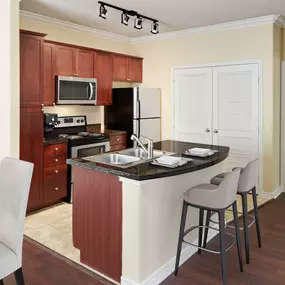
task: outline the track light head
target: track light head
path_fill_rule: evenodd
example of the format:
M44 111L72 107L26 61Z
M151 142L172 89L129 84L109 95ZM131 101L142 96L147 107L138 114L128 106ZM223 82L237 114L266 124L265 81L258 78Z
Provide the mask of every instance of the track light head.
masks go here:
M154 34L158 34L159 32L159 23L155 21L152 23L151 33Z
M130 18L126 12L123 12L121 15L121 23L125 25L126 26L128 26L128 22Z
M99 13L99 17L100 17L104 19L106 19L107 10L106 7L102 4L101 3Z
M143 19L139 16L137 16L134 21L134 28L139 29L137 30L141 30L143 28L142 23L143 23Z

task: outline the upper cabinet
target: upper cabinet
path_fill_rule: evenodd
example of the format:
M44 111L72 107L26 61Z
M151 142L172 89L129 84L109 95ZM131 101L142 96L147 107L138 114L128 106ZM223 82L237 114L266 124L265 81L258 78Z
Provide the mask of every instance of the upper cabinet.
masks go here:
M22 107L41 107L43 103L43 77L42 68L44 56L44 40L43 36L40 36L21 32L20 37L20 97L20 103Z
M90 50L77 48L61 45L55 45L55 75L62 76L75 76L87 78L93 78L94 66L94 61L93 56L94 58L94 52Z
M105 53L101 52L97 52L95 56L94 63L95 68L94 69L94 75L96 79L97 77L97 105L111 105L112 103L112 55Z
M43 65L44 71L44 85L43 83L44 89L44 105L47 106L51 106L55 105L55 83L53 71L54 62L53 64L54 52L54 45L49 43L44 43L44 67Z
M130 81L135 82L142 82L142 78L143 64L143 59L131 58L132 57L128 58L128 76L130 80Z
M55 62L54 71L55 75L62 76L76 76L75 65L75 49L70 47L58 45L55 45L55 54L54 52Z
M80 49L76 49L75 56L76 56L75 60L76 64L75 72L77 76L85 78L93 78L94 76L94 52L89 50Z
M122 55L113 55L113 80L116 81L121 81L138 82L142 82L142 59L138 58L130 57Z

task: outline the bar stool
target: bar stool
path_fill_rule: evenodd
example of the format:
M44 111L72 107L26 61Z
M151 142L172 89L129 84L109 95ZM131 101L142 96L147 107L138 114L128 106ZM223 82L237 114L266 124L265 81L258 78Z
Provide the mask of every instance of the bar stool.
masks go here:
M237 195L238 193L242 199L242 213L244 226L243 231L244 229L245 248L246 258L246 263L249 264L250 263L249 244L249 235L248 228L252 226L255 222L258 242L259 249L262 247L261 241L261 237L259 219L258 207L257 202L256 185L258 177L258 158L248 164L245 168L241 169L240 180L239 178L238 189ZM251 194L253 199L254 213L254 217L248 214L248 207L247 198L248 194ZM222 182L224 177L228 173L223 173L216 176L211 180L211 184L218 185ZM206 225L209 225L211 213L207 213ZM204 239L204 245L206 247L207 235L205 232ZM249 225L248 217L250 216L253 218L251 223Z
M177 275L179 266L182 244L184 242L194 246L198 247L200 254L202 250L220 254L221 256L221 264L223 285L226 285L227 281L226 262L226 251L227 251L225 243L225 219L225 213L226 209L232 206L235 220L236 236L229 234L228 235L234 236L236 241L239 261L240 271L243 272L241 244L239 232L238 218L236 198L238 184L240 173L240 169L237 169L226 175L219 185L207 184L200 184L186 191L184 196L179 236L178 241L175 270L174 275ZM218 252L211 251L202 247L202 239L204 224L204 210L218 213L219 219L220 245L220 251ZM185 227L187 212L189 206L199 209L199 225L191 228L185 231ZM185 235L198 228L199 232L198 246L184 240ZM214 230L218 230L217 229L209 227ZM230 247L234 246L234 242Z

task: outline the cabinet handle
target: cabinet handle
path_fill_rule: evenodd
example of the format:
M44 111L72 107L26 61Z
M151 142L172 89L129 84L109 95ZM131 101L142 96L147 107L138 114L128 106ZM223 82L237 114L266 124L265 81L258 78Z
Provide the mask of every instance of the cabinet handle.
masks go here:
M119 137L118 139L117 137L117 141L120 141Z
M219 132L216 128L214 131L214 133L218 133Z
M44 109L42 107L41 111L44 112Z
M55 162L58 162L58 159L55 159Z
M59 171L57 170L55 170L56 175Z
M53 103L53 107L54 106L57 104Z
M127 79L127 81L131 81L131 79Z
M58 151L58 148L55 148L55 151Z
M42 107L44 107L44 104L41 104Z
M210 129L208 128L204 131L208 133L210 132Z
M55 191L58 191L60 189L57 187L55 187Z

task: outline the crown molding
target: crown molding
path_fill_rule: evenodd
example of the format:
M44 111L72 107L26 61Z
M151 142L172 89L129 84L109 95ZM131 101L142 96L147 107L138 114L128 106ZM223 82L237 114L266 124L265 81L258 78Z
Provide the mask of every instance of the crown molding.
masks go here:
M100 36L111 39L126 42L131 42L131 38L129 37L124 36L104 31L89 27L81 25L76 24L69 22L53 18L37 14L21 10L20 11L20 16L24 18L44 23L58 27L68 29L79 32L83 32L91 34L95 36Z
M229 30L248 27L253 26L268 24L276 24L281 27L285 27L285 20L283 16L277 15L270 15L254 18L242 20L219 24L201 27L182 30L172 32L162 33L155 35L144 36L133 38L131 39L131 43L140 43L165 39L169 39L174 38L191 35L204 34L202 33L216 32Z
M95 36L100 36L111 39L135 44L136 43L140 43L160 40L200 34L212 32L216 32L248 27L253 26L268 24L275 24L282 28L285 28L285 18L280 15L271 15L260 17L236 21L214 25L188 29L170 32L162 33L155 35L142 36L133 38L112 33L104 31L81 25L76 24L61 20L25 11L21 10L20 15L21 17L41 22L58 27L63 28L69 29L75 31L88 33Z

